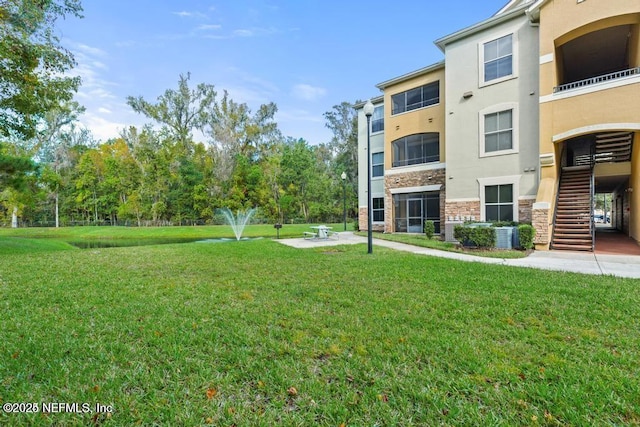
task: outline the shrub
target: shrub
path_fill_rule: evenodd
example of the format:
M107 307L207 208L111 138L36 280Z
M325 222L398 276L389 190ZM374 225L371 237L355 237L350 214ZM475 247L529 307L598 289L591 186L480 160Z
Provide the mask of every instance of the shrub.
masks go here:
M518 226L519 240L521 248L526 249L531 249L535 246L533 242L535 235L535 229L532 225L526 224L522 224Z
M472 227L471 230L470 239L477 247L482 248L491 248L495 247L496 243L496 235L494 227Z
M435 231L435 226L433 221L431 220L427 220L424 224L424 232L426 236L428 239L432 239L433 236Z
M454 238L460 242L461 242L464 246L465 242L469 242L469 240L470 228L462 225L456 225L454 228Z
M496 238L495 229L492 227L480 227L456 226L454 229L454 237L466 246L475 246L479 248L493 248L496 244Z

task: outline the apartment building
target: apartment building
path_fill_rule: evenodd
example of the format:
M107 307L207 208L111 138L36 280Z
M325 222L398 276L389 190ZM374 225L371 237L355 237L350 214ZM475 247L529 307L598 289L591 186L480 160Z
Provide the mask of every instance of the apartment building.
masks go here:
M373 230L389 232L422 232L424 221L433 220L439 233L445 223L460 220L528 222L535 226L537 249L593 250L594 241L593 198L596 193L613 193L612 226L638 241L640 237L640 194L632 191L640 185L640 155L633 143L640 129L640 3L636 0L611 0L604 4L596 0L512 0L492 17L434 41L444 54L443 61L377 84L383 95L373 99L375 111L371 121L371 153L366 153L367 127L362 104L356 105L359 116L359 177L367 177L367 155L372 155ZM367 180L359 180L359 228L367 229Z

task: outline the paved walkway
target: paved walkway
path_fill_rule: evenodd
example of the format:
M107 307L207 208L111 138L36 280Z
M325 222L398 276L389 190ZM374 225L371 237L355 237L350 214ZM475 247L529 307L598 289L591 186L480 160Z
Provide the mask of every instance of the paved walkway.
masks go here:
M374 245L423 255L433 256L471 262L476 262L542 269L601 275L611 275L629 278L640 278L640 256L630 255L618 255L563 251L536 251L525 258L513 259L491 258L477 256L461 253L442 251L378 239L373 239ZM277 241L283 244L298 248L310 248L339 245L367 243L367 237L355 235L351 232L340 232L338 240L320 240L296 238L292 239L282 239Z

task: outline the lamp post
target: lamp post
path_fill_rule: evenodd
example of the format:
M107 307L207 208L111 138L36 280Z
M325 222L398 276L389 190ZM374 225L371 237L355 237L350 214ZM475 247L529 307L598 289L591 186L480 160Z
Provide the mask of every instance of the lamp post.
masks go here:
M368 239L368 253L372 254L372 209L371 186L371 163L370 140L370 123L371 117L374 111L374 106L369 99L365 105L364 104L363 110L367 120L367 205Z
M346 180L347 176L346 172L342 171L341 178L343 182L343 207L344 227L344 231L348 230L347 229L347 223L346 202Z

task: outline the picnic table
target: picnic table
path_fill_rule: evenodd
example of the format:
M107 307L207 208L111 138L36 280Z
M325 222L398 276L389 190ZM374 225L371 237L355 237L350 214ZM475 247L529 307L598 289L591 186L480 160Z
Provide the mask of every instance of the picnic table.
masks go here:
M332 227L330 227L323 225L316 226L311 226L310 228L315 231L311 232L304 232L302 236L306 239L328 239L332 237L338 238L338 233L332 231Z

